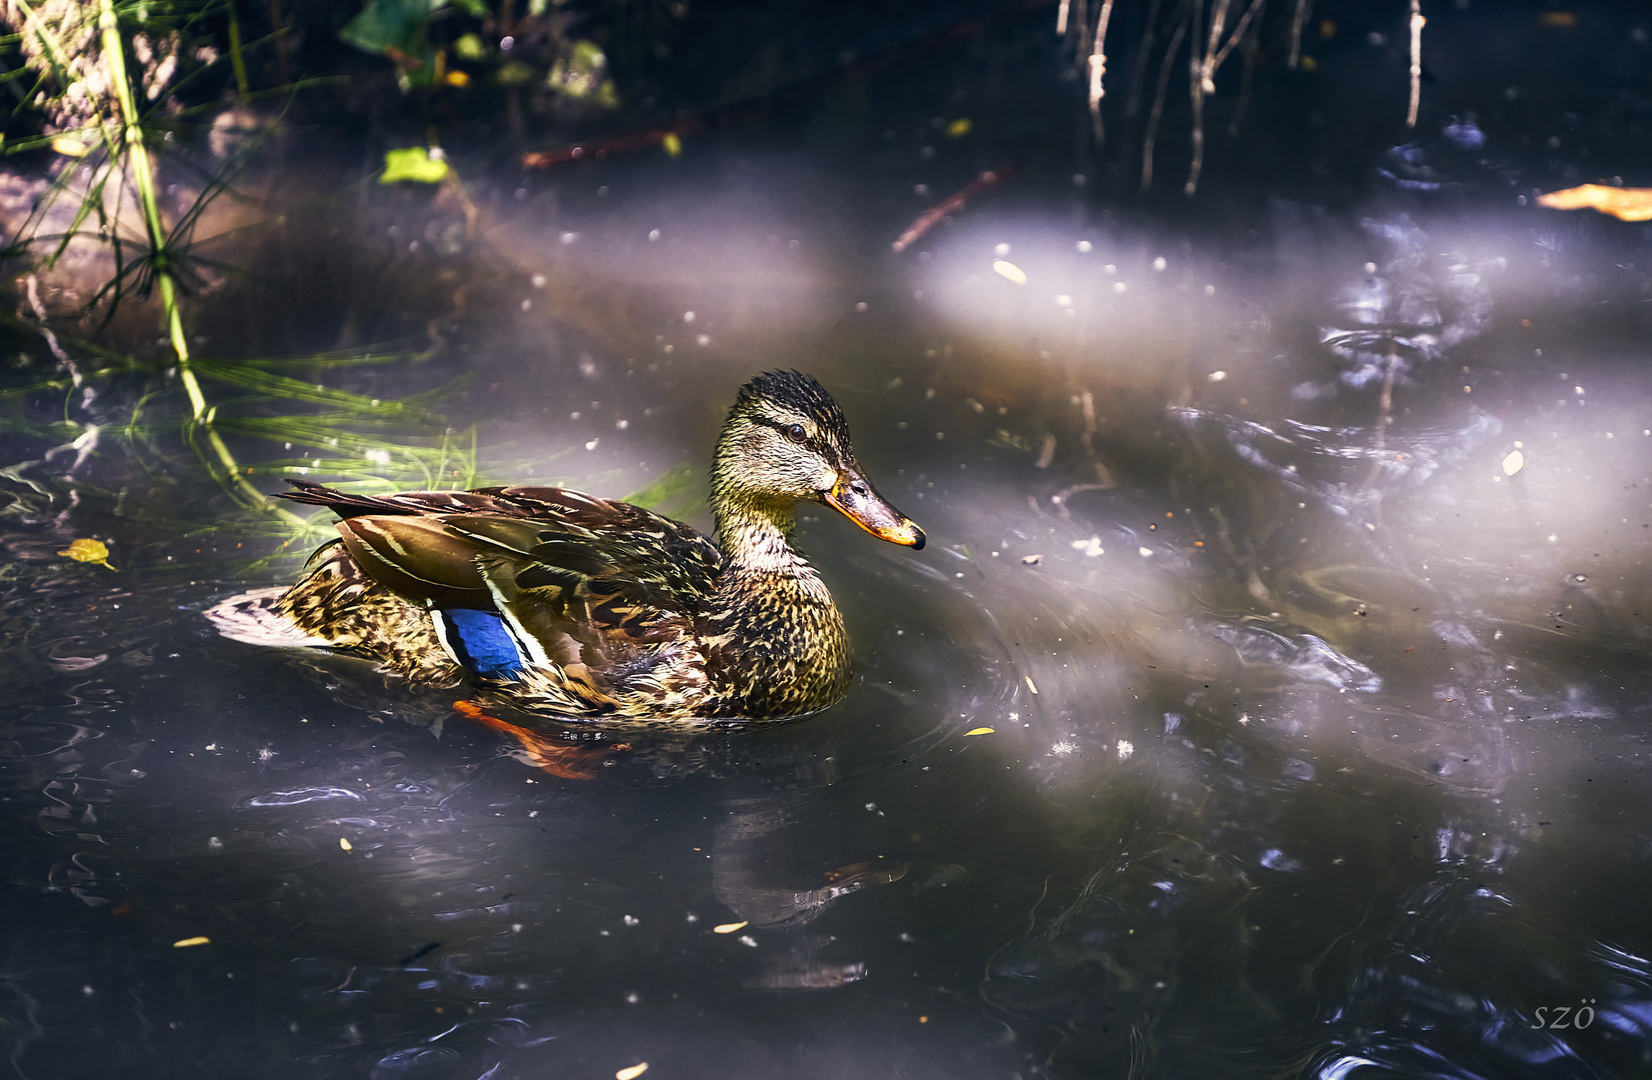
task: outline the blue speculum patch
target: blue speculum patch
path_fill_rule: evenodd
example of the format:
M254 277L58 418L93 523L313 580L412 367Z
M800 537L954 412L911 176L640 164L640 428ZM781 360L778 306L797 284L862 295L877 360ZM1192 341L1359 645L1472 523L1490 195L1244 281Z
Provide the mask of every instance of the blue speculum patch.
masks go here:
M500 678L513 678L524 668L521 654L501 616L495 613L466 609L449 609L439 612L446 624L449 640L460 662L468 669L479 675Z

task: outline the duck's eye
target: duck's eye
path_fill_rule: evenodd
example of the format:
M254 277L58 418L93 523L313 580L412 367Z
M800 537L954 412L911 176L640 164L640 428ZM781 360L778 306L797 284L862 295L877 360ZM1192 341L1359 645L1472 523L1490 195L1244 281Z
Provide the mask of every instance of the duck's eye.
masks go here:
M784 432L787 438L794 443L800 444L806 441L807 437L807 433L804 427L799 424L794 423L785 427Z

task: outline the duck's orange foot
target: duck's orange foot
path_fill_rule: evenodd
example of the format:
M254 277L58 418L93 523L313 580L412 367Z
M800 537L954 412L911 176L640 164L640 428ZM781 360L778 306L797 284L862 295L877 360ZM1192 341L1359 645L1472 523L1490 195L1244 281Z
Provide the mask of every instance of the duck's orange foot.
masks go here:
M455 711L511 737L518 743L528 760L547 772L560 778L572 780L587 780L592 778L610 753L630 749L627 743L586 743L572 744L546 738L528 729L494 717L472 701L455 701L451 704Z

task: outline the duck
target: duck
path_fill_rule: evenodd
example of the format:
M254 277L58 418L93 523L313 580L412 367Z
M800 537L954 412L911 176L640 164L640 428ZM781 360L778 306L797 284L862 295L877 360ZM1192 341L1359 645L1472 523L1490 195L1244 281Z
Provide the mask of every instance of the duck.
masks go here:
M359 655L412 682L451 686L470 681L491 701L568 721L674 726L788 719L822 710L844 697L852 682L851 650L842 614L796 540L796 507L806 501L828 506L879 539L916 550L925 547L925 532L878 493L857 461L842 409L818 380L793 369L760 373L740 388L716 442L709 480L714 537L642 507L560 487L510 486L363 496L297 478L279 498L333 510L339 536L313 554L297 584L234 596L206 612L224 636L251 644L320 647Z

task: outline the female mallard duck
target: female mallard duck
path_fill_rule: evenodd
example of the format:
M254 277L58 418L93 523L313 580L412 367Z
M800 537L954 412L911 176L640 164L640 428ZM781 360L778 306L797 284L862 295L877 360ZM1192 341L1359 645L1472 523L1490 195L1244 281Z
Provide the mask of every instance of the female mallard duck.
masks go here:
M850 683L850 657L843 620L815 570L792 545L798 501L824 502L882 540L921 549L925 533L878 494L857 465L842 410L816 380L793 370L762 373L742 388L717 441L711 478L711 502L719 543L686 525L637 507L559 488L501 487L464 492L409 492L376 497L347 494L301 480L280 497L334 509L341 538L318 550L297 585L235 597L208 613L226 636L250 642L331 646L370 656L392 672L423 681L454 682L470 673L516 705L569 718L675 722L727 719L778 719L824 708L841 698Z

